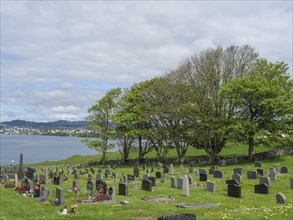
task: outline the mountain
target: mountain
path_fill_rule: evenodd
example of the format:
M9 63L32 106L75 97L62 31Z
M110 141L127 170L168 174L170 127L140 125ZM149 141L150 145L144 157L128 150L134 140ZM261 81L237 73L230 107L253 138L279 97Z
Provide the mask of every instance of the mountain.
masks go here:
M16 127L35 128L86 128L88 124L88 122L86 121L72 121L62 120L51 122L33 122L22 120L11 120L13 121L9 121L3 122L0 124L12 127Z

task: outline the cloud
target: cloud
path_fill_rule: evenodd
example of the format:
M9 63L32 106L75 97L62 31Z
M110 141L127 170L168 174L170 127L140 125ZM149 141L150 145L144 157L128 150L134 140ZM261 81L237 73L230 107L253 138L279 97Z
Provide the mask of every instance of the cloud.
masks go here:
M126 88L144 80L160 75L177 66L187 57L210 47L249 44L256 48L260 55L274 61L283 61L289 64L292 74L292 1L237 1L233 2L229 1L188 1L184 2L168 1L155 2L151 1L138 2L128 1L115 2L89 1L1 1L1 109L1 120L10 120L16 118L38 120L53 120L64 116L55 114L53 110L61 106L65 107L72 106L80 109L65 117L78 119L87 115L87 108L92 105L110 89L118 87ZM15 114L8 114L9 110Z
M52 112L75 112L79 110L80 110L80 108L72 105L68 106L57 106L52 108Z

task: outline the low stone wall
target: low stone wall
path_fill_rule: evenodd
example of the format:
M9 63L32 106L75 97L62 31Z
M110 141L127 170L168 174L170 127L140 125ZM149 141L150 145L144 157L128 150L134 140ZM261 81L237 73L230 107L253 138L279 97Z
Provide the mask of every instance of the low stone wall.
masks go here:
M289 146L284 148L276 149L266 152L258 153L254 154L255 161L256 160L260 160L274 158L284 155L286 155L293 154L293 146ZM221 164L221 160L225 159L227 165L230 164L234 164L247 161L249 157L245 156L241 156L243 157L224 157L218 158L216 159L214 164ZM187 157L185 160L185 164L203 164L203 165L208 163L208 157L206 156L198 156L196 157ZM165 164L179 164L179 159L177 158L166 158ZM146 158L145 160L144 158L144 163L149 165L154 164L157 162L156 158ZM118 164L122 164L122 161L113 160L109 160L104 164L111 165ZM127 161L127 165L128 165L132 166L138 163L138 159L131 159ZM91 166L98 165L100 164L97 162L92 162L87 164Z

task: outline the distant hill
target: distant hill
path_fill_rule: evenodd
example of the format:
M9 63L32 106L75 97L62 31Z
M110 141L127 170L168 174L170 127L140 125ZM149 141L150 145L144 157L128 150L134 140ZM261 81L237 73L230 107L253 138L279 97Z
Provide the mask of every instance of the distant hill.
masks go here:
M88 122L86 121L72 121L62 120L51 122L33 122L22 120L11 120L13 121L8 121L0 123L3 125L14 127L33 128L86 128L88 124Z

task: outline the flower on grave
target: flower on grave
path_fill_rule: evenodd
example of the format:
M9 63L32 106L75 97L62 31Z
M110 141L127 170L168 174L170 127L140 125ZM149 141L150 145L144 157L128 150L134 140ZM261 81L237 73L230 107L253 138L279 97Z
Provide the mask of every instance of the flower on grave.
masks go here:
M53 203L54 206L58 206L62 204L61 203L60 200L56 199Z
M40 198L40 202L44 202L47 201L47 198Z
M102 188L100 189L99 189L98 193L100 194L104 194L104 189Z
M35 191L40 190L40 188L37 184L36 186L34 186L33 190Z
M18 191L20 193L24 193L26 190L26 188L24 187L17 187L16 186L15 191Z

